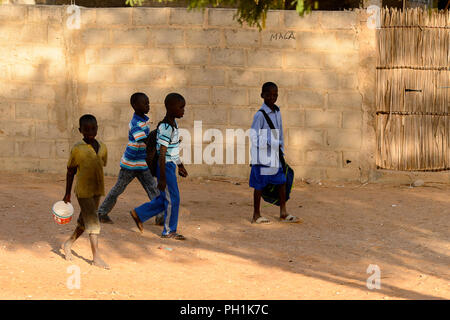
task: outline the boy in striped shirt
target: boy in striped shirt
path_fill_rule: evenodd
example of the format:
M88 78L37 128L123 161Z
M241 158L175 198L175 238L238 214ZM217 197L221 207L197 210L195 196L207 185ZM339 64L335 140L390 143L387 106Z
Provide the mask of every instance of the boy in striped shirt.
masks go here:
M143 232L143 223L160 212L164 210L164 227L162 235L163 238L170 238L178 240L185 240L185 237L177 233L178 216L180 203L180 198L176 174L176 168L178 165L178 174L185 178L188 174L179 156L179 137L176 119L182 118L184 114L185 100L179 93L169 93L164 102L167 110L165 118L160 124L157 129L157 136L156 145L158 156L157 170L158 186L160 194L157 198L134 209L130 213L140 231Z
M98 211L99 218L100 222L107 223L113 223L108 214L114 206L119 195L123 193L128 184L135 178L137 178L147 193L150 200L154 199L158 194L156 182L149 169L146 162L146 142L150 132L149 119L146 115L150 111L149 98L143 93L137 92L132 95L130 99L130 103L135 112L129 124L128 144L120 162L120 170L116 184L110 191L103 202ZM161 225L164 220L162 211L156 218L156 223Z

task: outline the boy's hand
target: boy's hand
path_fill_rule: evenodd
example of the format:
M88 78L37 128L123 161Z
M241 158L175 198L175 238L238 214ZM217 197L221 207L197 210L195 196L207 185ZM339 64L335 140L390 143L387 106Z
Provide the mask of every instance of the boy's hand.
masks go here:
M160 180L158 181L158 185L157 187L159 190L164 192L166 188L166 180Z
M63 199L64 202L66 203L70 203L71 201L71 196L70 194L66 194Z
M185 165L181 164L178 167L178 172L181 177L187 177L188 175L187 171L184 166Z

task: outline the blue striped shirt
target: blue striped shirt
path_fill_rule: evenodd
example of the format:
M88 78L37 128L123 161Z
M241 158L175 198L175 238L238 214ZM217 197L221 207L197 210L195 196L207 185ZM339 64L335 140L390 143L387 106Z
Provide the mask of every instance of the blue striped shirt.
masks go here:
M149 119L147 116L141 117L135 114L134 114L129 124L129 130L128 143L125 151L122 157L120 164L122 168L130 170L146 170L148 169L146 161L146 146L145 142L150 132Z
M161 123L157 130L157 147L158 155L161 145L162 145L167 147L166 158L166 162L173 162L177 165L181 163L179 155L179 137L178 126L175 120L175 128L166 123Z

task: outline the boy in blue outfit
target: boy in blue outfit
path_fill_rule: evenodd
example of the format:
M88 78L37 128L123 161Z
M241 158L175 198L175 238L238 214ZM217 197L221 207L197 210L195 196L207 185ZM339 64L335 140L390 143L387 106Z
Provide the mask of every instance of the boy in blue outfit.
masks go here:
M272 82L266 82L262 87L261 96L265 102L255 115L252 123L250 136L252 144L252 165L249 182L250 187L254 188L254 210L252 223L263 224L272 223L268 218L261 216L260 209L260 205L262 194L262 190L269 184L278 185L280 204L280 221L293 223L300 222L300 219L287 213L286 208L286 177L283 171L283 166L280 155L284 155L284 142L282 122L280 109L275 103L278 97L278 88L276 84ZM265 117L265 113L272 122L275 129L272 131Z
M120 170L116 184L110 191L104 200L98 211L99 218L100 222L113 224L113 222L108 215L116 203L118 196L123 193L127 186L134 178L138 178L139 181L144 188L150 200L154 199L158 194L156 183L146 163L146 144L148 136L150 132L149 123L149 119L146 115L150 111L149 99L145 93L137 92L130 97L130 103L135 112L132 119L129 124L128 144L120 162ZM156 218L156 224L162 224L163 220L162 212Z
M170 93L165 97L166 116L157 128L156 143L156 148L158 155L157 171L158 187L160 194L157 198L134 209L130 213L140 231L143 232L143 223L160 212L164 210L164 227L162 235L163 238L172 238L178 240L185 240L185 237L176 232L177 228L180 202L180 198L176 175L176 167L178 167L179 176L186 177L188 174L179 157L179 136L177 123L175 119L182 118L184 114L185 100L179 93Z

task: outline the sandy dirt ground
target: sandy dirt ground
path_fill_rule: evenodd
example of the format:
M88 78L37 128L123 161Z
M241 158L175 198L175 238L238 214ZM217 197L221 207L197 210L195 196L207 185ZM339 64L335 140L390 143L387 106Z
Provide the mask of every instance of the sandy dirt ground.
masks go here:
M60 246L73 230L79 207L73 195L76 214L69 224L61 226L54 222L50 211L52 203L63 198L65 187L65 176L35 173L17 174L0 173L0 299L285 299L450 299L450 250L450 185L436 184L415 188L405 185L353 184L331 183L315 184L297 183L288 204L289 212L304 219L302 224L277 223L278 207L263 206L263 213L275 221L270 225L254 225L250 223L252 208L252 192L246 181L225 181L190 178L179 181L182 203L178 230L189 239L184 242L160 238L161 227L154 225L152 220L146 222L144 234L140 234L128 214L130 209L146 201L145 192L137 181L133 181L121 197L110 215L116 224L103 226L99 244L104 258L111 266L111 270L103 270L91 265L91 254L88 237L84 234L73 247L74 261L65 261ZM381 278L381 288L369 290L365 284L372 273L367 273L368 265L378 265ZM68 288L68 278L73 275L71 265L80 267L80 289ZM114 185L115 177L106 177L106 191Z

